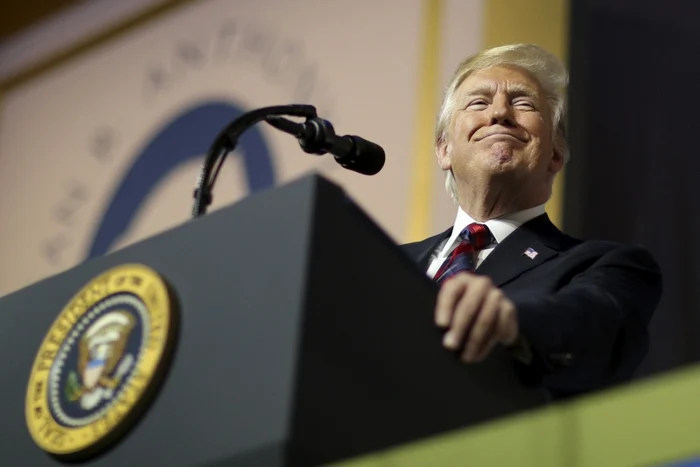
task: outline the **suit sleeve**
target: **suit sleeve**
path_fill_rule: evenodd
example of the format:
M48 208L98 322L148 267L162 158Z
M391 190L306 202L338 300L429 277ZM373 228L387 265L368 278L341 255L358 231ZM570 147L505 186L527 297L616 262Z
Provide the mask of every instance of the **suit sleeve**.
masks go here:
M645 249L631 246L623 246L609 251L585 270L577 274L565 285L553 294L518 292L509 296L517 308L521 334L529 345L533 358L530 364L515 363L519 372L526 381L544 386L557 398L601 388L630 378L648 351L648 324L661 296L662 282L658 264Z

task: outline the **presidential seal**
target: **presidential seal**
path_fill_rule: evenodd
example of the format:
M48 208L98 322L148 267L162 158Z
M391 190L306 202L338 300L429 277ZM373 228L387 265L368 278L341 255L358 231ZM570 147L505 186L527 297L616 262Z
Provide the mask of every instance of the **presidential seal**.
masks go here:
M108 271L93 280L74 296L54 321L39 349L31 372L26 398L26 420L31 436L40 447L53 455L74 458L88 457L104 449L130 428L153 396L169 362L176 333L174 307L166 283L155 271L142 265L122 265Z

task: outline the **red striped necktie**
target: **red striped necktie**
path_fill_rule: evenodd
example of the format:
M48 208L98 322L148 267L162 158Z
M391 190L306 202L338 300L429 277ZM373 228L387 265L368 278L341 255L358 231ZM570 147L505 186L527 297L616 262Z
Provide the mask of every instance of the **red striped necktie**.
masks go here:
M467 271L471 272L475 270L477 252L494 244L496 241L488 227L485 224L471 223L460 232L459 237L461 241L446 260L434 276L438 284L455 275L461 272Z

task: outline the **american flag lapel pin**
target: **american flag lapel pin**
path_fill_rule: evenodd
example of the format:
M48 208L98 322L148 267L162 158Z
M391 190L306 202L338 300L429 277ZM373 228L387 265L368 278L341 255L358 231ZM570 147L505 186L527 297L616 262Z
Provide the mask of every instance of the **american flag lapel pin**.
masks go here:
M533 249L531 247L527 249L523 254L527 256L528 258L533 259L538 255L538 252Z

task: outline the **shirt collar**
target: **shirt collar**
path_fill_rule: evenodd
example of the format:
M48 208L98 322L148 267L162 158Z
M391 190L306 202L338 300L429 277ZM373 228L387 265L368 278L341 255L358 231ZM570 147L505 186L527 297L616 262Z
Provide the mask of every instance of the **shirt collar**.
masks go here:
M501 243L506 237L512 233L523 224L536 217L545 213L545 205L543 204L528 209L509 214L484 222L492 233L497 243ZM443 250L443 254L447 253L456 242L461 231L470 224L477 221L473 219L460 207L458 210L455 222L450 239L446 243Z

